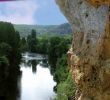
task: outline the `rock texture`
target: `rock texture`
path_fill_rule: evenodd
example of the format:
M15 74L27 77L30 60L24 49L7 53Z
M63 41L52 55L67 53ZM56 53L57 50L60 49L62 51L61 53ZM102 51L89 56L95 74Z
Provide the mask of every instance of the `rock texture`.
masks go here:
M67 18L70 23L73 30L73 42L71 48L68 52L68 58L69 66L72 72L73 78L75 82L78 89L76 92L75 99L78 100L110 100L110 0L56 0L57 3L64 14Z

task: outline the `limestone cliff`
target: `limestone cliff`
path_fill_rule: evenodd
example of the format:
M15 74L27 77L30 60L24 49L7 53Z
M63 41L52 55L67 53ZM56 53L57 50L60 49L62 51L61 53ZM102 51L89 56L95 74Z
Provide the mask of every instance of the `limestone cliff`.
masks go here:
M68 53L69 61L69 66L72 71L73 78L75 82L78 89L76 92L75 100L110 100L110 0L56 0L57 3L64 14L67 18L70 23L73 30L73 42L71 48Z

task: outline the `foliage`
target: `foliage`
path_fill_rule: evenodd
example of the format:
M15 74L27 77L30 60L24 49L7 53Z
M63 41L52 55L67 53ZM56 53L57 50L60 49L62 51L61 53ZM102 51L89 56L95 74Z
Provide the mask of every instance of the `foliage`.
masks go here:
M50 65L54 68L56 68L56 64L59 57L60 58L64 53L65 55L69 47L69 45L68 40L66 38L62 37L54 36L56 37L51 37L49 41L49 52L48 50L49 61Z
M70 73L68 73L68 75L67 79L63 82L59 83L57 87L57 96L55 100L72 100L71 97L72 99L75 94L75 92L76 88L74 84Z
M27 40L28 48L30 52L36 52L37 46L36 48L37 45L36 32L37 31L33 30L31 31L31 35L28 35Z
M70 37L63 37L53 36L55 37L51 37L49 40L49 48L48 50L49 62L51 66L53 76L54 74L54 79L57 83L56 87L54 88L57 94L56 98L54 99L57 100L71 100L70 97L71 99L74 95L75 91L75 86L71 77L67 63L67 57L66 53L68 50L70 45L71 39Z
M56 100L72 100L68 98L72 98L74 96L75 92L76 89L72 79L72 76L68 69L67 65L67 61L66 57L67 59L66 55L63 55L62 57L58 59L57 63L56 67L57 66L55 74L54 78L55 76L57 83L56 89L57 87L57 95L55 99Z
M20 52L19 47L20 49L20 37L19 32L15 31L14 26L10 23L4 22L0 22L0 70L2 71L1 74L5 72L7 73L9 73L5 71L9 71L11 68L13 63L14 65L15 63L15 65L20 62L21 55ZM3 75L5 75L4 73Z
M21 52L25 52L28 51L28 45L26 39L23 37L20 42L20 50Z
M36 37L36 33L35 35L36 31L35 30L31 30L31 34L27 36L27 39L23 38L25 37L22 38L20 43L21 47L20 48L22 52L28 51L42 54L47 54L51 56L51 53L54 51L51 49L55 49L53 48L54 44L56 47L56 51L55 51L59 57L60 56L63 54L61 53L66 51L65 48L68 48L67 45L70 44L71 39L71 35L66 35L62 37L60 36L53 36L46 34L45 34L38 36L38 32ZM33 37L32 35L32 31L34 31ZM56 42L56 46L55 44Z
M3 42L1 43L0 44L0 55L3 56L5 56L3 55L9 56L12 50L11 46L8 44L4 42Z
M67 79L68 75L68 71L69 71L67 66L67 62L66 55L63 55L60 59L59 57L56 65L55 77L54 75L55 81L57 81L58 85L60 82L66 81L64 80Z
M49 39L44 37L40 38L38 38L37 51L39 53L43 54L47 54L48 52Z

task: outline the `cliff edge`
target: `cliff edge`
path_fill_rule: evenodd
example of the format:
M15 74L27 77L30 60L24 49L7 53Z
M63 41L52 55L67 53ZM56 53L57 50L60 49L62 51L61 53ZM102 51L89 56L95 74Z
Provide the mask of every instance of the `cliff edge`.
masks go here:
M68 60L69 66L72 72L73 77L72 75L74 82L75 80L76 85L78 88L76 92L75 99L76 100L110 100L110 0L56 0L57 4L59 5L61 10L63 13L67 18L73 30L73 40L72 45L69 51L68 52Z

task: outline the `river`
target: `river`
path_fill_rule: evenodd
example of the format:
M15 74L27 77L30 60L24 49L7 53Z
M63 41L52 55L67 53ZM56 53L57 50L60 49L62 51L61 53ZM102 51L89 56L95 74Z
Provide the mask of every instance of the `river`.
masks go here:
M0 75L0 100L52 100L55 96L56 95L53 89L56 84L56 83L53 79L53 77L51 73L50 72L50 68L48 63L47 56L42 55L38 54L30 53L26 53L22 54L22 61L20 65L21 66L15 65L13 62L13 65L10 65L10 69L9 69L8 73L5 73L1 72ZM4 75L7 75L5 78Z
M56 84L56 82L54 82L53 77L50 72L50 71L47 60L45 60L44 56L38 54L26 53L24 54L23 55L23 61L20 66L21 68L22 73L21 80L21 85L20 85L21 87L20 100L52 100L52 99L55 95L54 91L53 90L53 89Z

